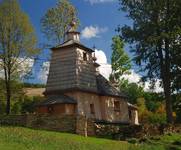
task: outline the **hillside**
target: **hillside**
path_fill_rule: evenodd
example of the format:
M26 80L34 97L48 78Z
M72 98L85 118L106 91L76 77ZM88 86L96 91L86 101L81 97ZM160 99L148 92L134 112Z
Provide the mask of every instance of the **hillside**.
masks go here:
M45 90L45 88L36 88L32 87L34 88L24 88L24 91L27 96L44 96L43 93Z
M133 150L164 150L163 146L156 145L152 146L148 145L139 145L129 144L126 142L124 142L109 140L99 138L95 138L89 137L87 138L73 134L61 133L47 131L43 131L24 128L18 127L0 127L0 149L5 150L58 150ZM181 136L175 136L172 141L175 140L180 140ZM169 144L168 138L163 138L163 140Z

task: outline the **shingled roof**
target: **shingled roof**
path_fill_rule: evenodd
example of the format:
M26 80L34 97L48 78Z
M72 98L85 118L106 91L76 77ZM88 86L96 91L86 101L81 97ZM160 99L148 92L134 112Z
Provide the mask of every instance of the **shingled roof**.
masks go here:
M110 96L124 97L127 98L127 95L124 93L118 90L113 86L111 85L109 81L100 74L99 74L96 76L97 82L98 93L101 95Z
M43 101L38 104L40 106L50 105L57 104L76 104L77 103L76 100L68 96L64 95L53 95L49 96Z
M74 46L74 45L80 48L84 48L82 49L86 50L90 52L94 52L94 50L92 50L92 49L85 46L79 42L74 40L69 40L67 41L66 41L62 44L55 46L57 47L50 48L53 50L67 47Z

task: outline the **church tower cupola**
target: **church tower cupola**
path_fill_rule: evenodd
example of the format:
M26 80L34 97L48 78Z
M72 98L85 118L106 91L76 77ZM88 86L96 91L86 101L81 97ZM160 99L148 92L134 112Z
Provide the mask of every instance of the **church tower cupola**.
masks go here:
M80 42L80 32L77 32L76 29L76 22L74 21L73 20L70 24L70 28L66 34L66 41L72 40L78 42Z

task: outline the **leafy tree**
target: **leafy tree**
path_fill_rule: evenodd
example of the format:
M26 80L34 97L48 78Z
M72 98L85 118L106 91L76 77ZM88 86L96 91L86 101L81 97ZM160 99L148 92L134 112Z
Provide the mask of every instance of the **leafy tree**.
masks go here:
M28 59L32 58L34 55L38 53L38 51L35 46L36 46L36 38L33 27L32 26L27 15L22 11L17 1L15 0L4 0L0 2L0 69L2 69L4 78L4 84L6 99L6 113L9 114L10 112L10 104L12 96L12 88L13 90L12 83L13 81L20 77L22 66L24 62Z
M145 99L146 106L148 110L152 112L156 112L162 104L164 100L163 95L160 93L146 92L145 93L144 91L143 96Z
M131 62L128 55L127 54L124 49L124 43L122 39L121 40L120 36L114 36L112 39L112 55L111 60L112 72L110 76L110 81L119 83L121 79L120 78L121 76L125 74L129 74L130 73L129 71L131 68Z
M74 20L77 24L76 24L78 27L79 21L77 17L77 13L75 7L68 1L70 0L59 0L54 8L49 9L43 17L41 21L42 28L42 32L46 35L47 39L53 43L51 44L59 44L63 41L65 34L68 30L72 21Z
M181 94L175 94L171 97L173 97L173 107L174 105L173 109L176 113L176 122L181 123Z
M144 91L142 86L140 86L136 83L129 83L129 81L124 79L122 80L120 80L119 88L127 94L129 102L133 104L136 104L137 103L137 99L143 97Z
M24 100L21 104L20 107L21 105L21 113L34 113L36 110L36 104L37 104L43 100L44 100L44 97L38 96L29 97L31 96L26 96L25 95Z
M134 60L137 64L141 66L141 71L145 71L146 75L144 79L149 79L154 84L157 79L161 79L161 84L164 90L164 94L166 102L167 123L173 123L171 93L175 90L180 91L180 84L175 83L179 82L181 70L180 71L181 53L180 51L181 47L181 17L180 13L181 5L181 0L151 0L147 1L143 0L120 0L122 10L126 12L129 18L133 19L133 26L125 26L121 28L119 26L118 30L125 41L131 44L131 49L135 56Z

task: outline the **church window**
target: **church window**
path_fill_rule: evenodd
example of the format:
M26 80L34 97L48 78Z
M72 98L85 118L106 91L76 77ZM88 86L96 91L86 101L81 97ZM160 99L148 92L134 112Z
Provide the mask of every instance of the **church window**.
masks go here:
M48 106L48 113L53 113L54 109L53 106Z
M133 118L132 117L132 113L130 109L129 111L129 119Z
M91 114L95 114L94 104L90 104L90 112Z
M120 102L118 101L114 101L114 111L119 112L120 112Z
M86 52L83 52L83 60L86 61L87 61L87 56Z

